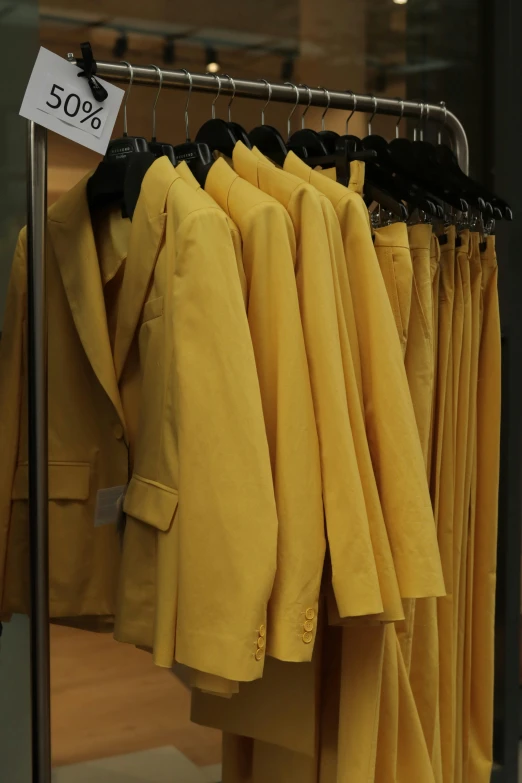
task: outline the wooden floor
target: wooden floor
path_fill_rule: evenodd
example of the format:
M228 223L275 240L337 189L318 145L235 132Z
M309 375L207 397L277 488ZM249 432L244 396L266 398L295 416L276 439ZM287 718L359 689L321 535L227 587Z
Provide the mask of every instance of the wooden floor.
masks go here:
M189 721L190 693L169 671L154 666L150 655L131 646L115 642L110 634L93 633L57 626L51 627L52 682L52 722L53 766L59 766L172 745L200 767L219 763L221 754L221 736L219 732L194 725Z

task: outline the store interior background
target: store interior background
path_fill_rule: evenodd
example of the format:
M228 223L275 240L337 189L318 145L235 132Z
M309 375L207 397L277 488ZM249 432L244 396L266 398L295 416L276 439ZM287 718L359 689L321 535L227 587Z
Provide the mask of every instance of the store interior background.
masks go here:
M481 0L364 0L229 0L225 3L197 0L184 5L162 0L116 0L112 2L72 0L0 2L0 62L10 87L0 93L2 108L0 163L2 181L10 184L0 191L0 316L3 310L11 259L18 231L25 221L25 127L17 111L39 44L63 56L70 52L80 55L80 42L90 40L97 58L205 72L210 61L219 64L219 75L300 83L335 89L429 101L444 101L462 120L470 138L472 171L479 179L488 177L487 147L490 134L488 113L484 111L488 81L482 50L486 20L478 11ZM189 723L190 695L181 678L154 666L148 653L114 642L110 635L52 625L53 764L57 783L133 783L215 783L220 780L220 734ZM5 627L0 656L0 756L6 782L21 783L29 780L30 754L29 652L27 619L15 618ZM49 200L51 204L97 165L97 155L50 132L49 137ZM185 93L165 89L157 106L158 139L172 143L183 142ZM133 87L128 104L129 134L151 137L152 88ZM260 123L261 103L237 98L232 107L233 118L248 130ZM211 114L211 96L193 94L189 110L192 135ZM266 109L266 121L285 132L289 107L274 104ZM395 119L377 117L372 130L389 138L395 136ZM326 127L344 132L345 114L333 110L326 115ZM355 115L349 129L357 135L366 135L366 117ZM311 109L306 118L307 126L319 128L321 111ZM216 105L218 116L226 117L228 99L221 97ZM294 114L293 129L298 127L301 108ZM400 133L413 133L403 121ZM121 117L114 132L121 136ZM448 36L447 21L451 12L451 32Z

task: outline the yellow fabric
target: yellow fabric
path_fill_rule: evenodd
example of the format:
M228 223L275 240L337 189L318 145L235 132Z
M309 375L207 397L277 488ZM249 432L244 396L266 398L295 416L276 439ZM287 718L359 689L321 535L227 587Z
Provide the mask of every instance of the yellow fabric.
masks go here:
M469 529L467 538L466 565L466 578L465 589L461 588L465 598L464 660L463 665L463 705L462 709L463 731L463 744L462 759L464 780L469 774L469 764L472 679L473 594L475 533L476 517L477 467L477 396L482 310L482 269L480 249L480 235L472 232L471 237L470 270L470 280L472 323L470 388L470 406L467 453L465 498L468 505L469 521Z
M434 430L436 405L438 362L438 346L439 302L440 274L440 246L438 238L434 231L432 234L430 258L430 266L432 290L432 329L434 381L432 404L428 456L428 475L430 483L430 490L432 490L434 443Z
M326 194L320 194L331 239L330 243L337 303L338 325L342 350L346 392L351 424L370 527L371 540L378 571L380 589L383 602L383 611L377 618L388 621L403 618L399 588L376 482L364 416L364 396L361 355L355 308L348 272L347 256L345 250L346 244L350 241L345 232L369 231L367 221L360 223L360 215L355 212L351 217L351 224L348 228L347 222L341 223L332 203ZM311 169L290 152L285 161L285 168L306 181L310 180ZM344 228L344 237L339 228ZM338 622L333 616L330 621ZM315 174L314 181L319 178Z
M471 293L470 288L470 261L472 245L470 232L466 230L459 234L456 272L459 276L460 285L456 287L456 292L462 290L462 323L460 361L458 372L458 395L455 404L455 485L454 510L453 590L454 675L456 700L455 751L454 781L458 783L463 780L463 737L462 733L463 721L464 649L466 577L469 511L469 489L471 482L471 461L469 469L469 484L467 480L467 466L468 432L469 428L472 327ZM454 320L458 313L459 302L455 301ZM454 338L453 348L458 347ZM466 499L466 485L468 485L468 495Z
M483 314L478 373L477 406L477 473L476 488L471 661L471 682L480 684L480 688L473 687L471 695L471 724L468 778L475 783L485 783L491 777L492 751L494 665L494 632L499 468L500 450L501 336L497 285L498 273L494 237L488 237L486 250L482 255L482 282Z
M287 205L295 227L298 244L304 255L297 255L296 272L300 297L301 315L307 348L316 406L316 419L323 422L322 454L327 460L330 494L341 478L338 468L343 461L334 464L332 447L336 436L330 416L334 409L342 411L341 422L346 422L346 432L353 445L353 436L347 408L344 371L338 326L344 322L337 319L340 291L334 287L338 283L335 250L335 223L326 224L329 210L310 186L264 162L238 144L233 156L236 172ZM226 703L201 694L193 694L192 717L198 722L238 734L243 734L299 752L314 755L316 739L316 691L321 682L316 655L314 666L285 668L268 659L261 689L256 684L241 688L239 696ZM273 705L275 699L283 710L291 709L291 715L274 722L262 705ZM356 615L375 614L383 608L381 604L352 610ZM359 535L365 533L354 528L353 542L358 545ZM329 545L334 558L336 540L333 535ZM324 386L327 377L334 379L328 390ZM307 242L308 232L315 228L311 239ZM345 434L343 450L349 442ZM324 314L318 307L323 300ZM327 390L334 405L328 400ZM322 315L322 324L316 321ZM371 549L371 562L375 563ZM326 503L327 521L329 507ZM299 701L294 695L299 691Z
M280 203L237 175L224 160L215 161L207 177L205 189L236 223L243 239L243 262L246 274L248 295L248 320L255 354L271 462L279 524L277 572L268 607L267 653L283 661L311 661L317 620L307 620L306 612L311 609L317 616L325 545L319 450L312 395L295 278L296 246L294 230L287 212ZM314 634L311 640L306 632Z
M234 222L226 212L226 215L231 237L233 244L241 287L246 306L247 298L247 283L243 263L242 252L242 239L240 231ZM197 191L201 198L205 200L208 204L216 204L213 198L201 186L192 173L187 163L183 161L176 166L176 171L182 178L193 190Z
M428 474L430 470L433 422L436 356L436 335L438 320L438 297L439 253L438 242L430 225L419 224L409 227L409 237L413 269L413 287L408 339L405 362L410 390ZM412 694L418 713L436 781L441 782L441 769L439 715L439 648L436 598L417 599L410 620L410 625L400 637L406 668L409 673Z
M228 680L194 670L189 670L189 676L191 687L198 688L207 693L211 693L229 698L239 691L239 684L235 681ZM227 214L227 220L234 248L238 270L245 306L247 302L247 283L243 265L242 252L242 240L241 235L237 227ZM206 199L207 203L215 205L214 201L210 195L206 193L192 173L186 162L184 161L176 166L176 171L191 188L199 193L202 199Z
M341 696L341 710L339 736L339 752L343 754L338 763L338 773L345 781L371 780L376 761L376 740L380 698L380 678L384 659L385 687L390 711L394 713L395 739L389 724L385 706L385 720L379 724L385 740L397 751L399 676L401 677L402 692L409 693L402 710L403 721L418 721L404 668L399 675L396 630L392 627L384 631L388 641L383 657L382 639L378 629L345 629L343 645L345 650L356 648L362 650L358 666L349 666L349 657L343 659L342 681L345 693ZM376 261L370 233L367 212L360 198L336 183L331 183L313 172L292 154L288 154L284 167L314 184L332 199L342 228L345 247L345 258L351 277L354 305L358 309L359 344L364 346L362 369L364 385L364 370L370 360L370 352L376 350L376 345L370 346L364 330L368 316L363 307L370 308L375 300L375 287L379 292L379 282L383 293L384 316L381 309L376 318L389 318L392 345L395 344L395 354L388 354L388 362L395 365L402 383L402 397L410 415L413 450L418 461L420 480L431 526L435 563L438 559L432 514L427 497L427 482L405 377L402 357L393 333L393 318ZM364 277L357 275L356 261L364 259L360 266L365 271L372 268L372 257L377 285L364 287ZM368 382L366 387L368 411L374 406L375 384ZM383 780L387 779L389 765L379 771ZM409 461L407 485L411 488L411 460ZM429 756L425 752L422 763L429 766ZM400 239L398 245L404 244L404 234L398 231ZM383 372L384 357L379 357L381 362L378 372ZM383 461L382 453L376 452L375 459ZM353 721L353 709L358 713L358 721ZM372 296L367 303L364 299L362 293ZM398 619L403 615L400 608L394 619ZM392 392L388 385L386 392L389 400ZM382 332L378 340L381 344L385 338ZM384 750L380 759L389 758ZM365 680L364 671L369 672L369 678ZM353 281L359 284L360 289L353 286ZM340 750L348 747L350 752Z
M328 197L336 211L341 227L360 349L366 431L376 480L402 597L442 596L444 590L424 463L412 403L392 312L371 238L367 209L359 195L306 166L295 155L288 155L286 166L292 165L292 173L308 177L308 181Z
M407 225L401 223L395 223L375 230L374 243L377 256L393 313L404 356L407 344L411 308L413 281L413 269L409 246Z
M428 457L434 385L433 310L433 290L431 272L431 259L432 229L431 225L419 224L410 227L408 232L413 274L410 319L405 360L406 372L426 467L428 463Z
M261 627L266 625L266 607L273 581L276 562L277 520L256 367L229 226L221 210L204 199L184 182L163 157L147 173L132 224L137 237L130 248L123 282L126 330L116 342L116 371L122 373L145 291L154 300L163 297L162 311L141 324L139 339L142 397L134 469L124 506L127 514L119 592L120 603L115 634L118 639L135 643L154 629L152 644L156 664L170 667L174 660L206 673L236 680L251 680L261 676L264 656L257 654ZM164 179L170 179L159 245L150 255L150 206L143 193L154 192Z
M401 223L397 223L378 229L374 235L374 243L377 257L392 309L406 365L408 383L414 374L412 364L419 356L419 348L416 340L410 351L410 361L408 366L406 353L408 341L410 315L412 306L413 281L414 277L412 259L410 253L407 226ZM406 665L408 670L411 648L411 636L414 612L414 601L404 600L405 621L398 626L398 632L407 661ZM419 393L416 388L412 394L410 388L416 421L418 428L419 412ZM384 689L392 683L385 676ZM395 704L394 694L390 690L390 697Z
M429 422L430 384L429 369L432 347L426 338L425 313L431 311L431 283L429 263L430 237L414 231L416 273L415 277L407 229L404 224L393 224L376 231L374 237L375 249L388 294L404 356L408 380L418 429L421 421L425 436L420 441L425 462L429 437ZM425 744L417 709L408 680L410 662L415 602L410 598L404 602L406 619L396 627L386 628L375 780L384 782L399 780L407 773L407 779L431 779L432 774L430 754ZM410 750L406 750L406 739L416 735L417 739ZM412 327L412 341L408 358L410 327Z
M50 550L50 617L114 615L117 577L120 559L118 535L114 524L94 528L96 496L98 488L127 484L130 452L127 447L136 424L138 410L133 401L138 392L136 364L117 382L106 316L100 262L97 252L86 195L87 176L51 207L48 217L47 289L51 305L48 316L49 436L50 500L49 504ZM0 349L0 426L2 446L0 460L0 613L29 612L29 528L27 494L27 367L25 362L27 334L26 231L21 232L13 262ZM118 257L118 249L128 233L128 220L109 221L110 232L101 251Z
M454 431L452 330L455 278L455 228L450 226L445 236L445 242L441 246L439 296L438 351L437 384L433 444L434 448L432 486L435 514L441 558L448 594L437 602L439 638L439 691L440 729L443 775L443 780L451 783L453 774L455 713L453 666L454 655L452 582L453 578L453 520L454 498Z
M341 616L357 616L381 612L383 608L369 530L369 526L347 405L329 242L321 201L314 188L288 173L264 162L238 141L233 152L234 168L239 175L281 202L291 217L297 239L296 278L319 436L327 533L333 574L333 587Z

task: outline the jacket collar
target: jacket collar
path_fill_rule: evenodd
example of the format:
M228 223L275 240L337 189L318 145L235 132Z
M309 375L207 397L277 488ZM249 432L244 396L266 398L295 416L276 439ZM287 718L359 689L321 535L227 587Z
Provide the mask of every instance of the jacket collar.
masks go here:
M164 156L155 161L148 170L143 180L139 199L133 216L132 229L120 300L114 348L114 364L117 380L120 380L146 298L147 292L164 235L166 222L166 204L168 192L172 184L179 176L168 159Z
M96 247L87 198L86 188L90 173L49 209L49 222L50 242L53 249L76 328L87 357L99 381L115 408L124 427L124 416L115 373L108 331L102 283Z
M259 178L259 169L261 162L252 151L247 148L240 140L235 145L233 151L233 162L234 168L239 175L259 188L260 187Z
M229 203L229 197L230 191L234 183L239 177L227 162L223 159L217 159L208 172L205 185L205 189L208 193L227 214L230 214Z

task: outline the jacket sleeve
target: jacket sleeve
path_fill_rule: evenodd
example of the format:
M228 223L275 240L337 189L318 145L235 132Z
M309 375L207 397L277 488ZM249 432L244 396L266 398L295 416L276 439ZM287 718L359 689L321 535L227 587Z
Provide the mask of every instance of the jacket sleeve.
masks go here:
M140 339L147 355L142 387L142 405L133 474L125 501L125 513L157 529L156 558L155 663L171 666L172 658L198 671L230 680L247 681L262 676L267 605L276 572L277 518L258 379L234 249L224 213L216 208L198 209L177 226L167 223L166 256L173 274L172 293L166 299L164 317L148 324ZM165 340L155 331L164 329Z
M206 210L187 217L178 233L178 248L173 298L173 378L176 430L179 454L179 503L177 524L179 528L179 568L176 660L201 671L236 680L250 680L261 676L265 641L259 630L265 625L267 604L273 585L276 563L277 517L258 378L232 243L224 214L216 210Z
M25 230L20 234L15 254L9 283L0 349L0 535L0 612L5 603L4 589L11 509L11 500L12 488L17 461L22 397L24 380L23 331L26 302L26 248Z

